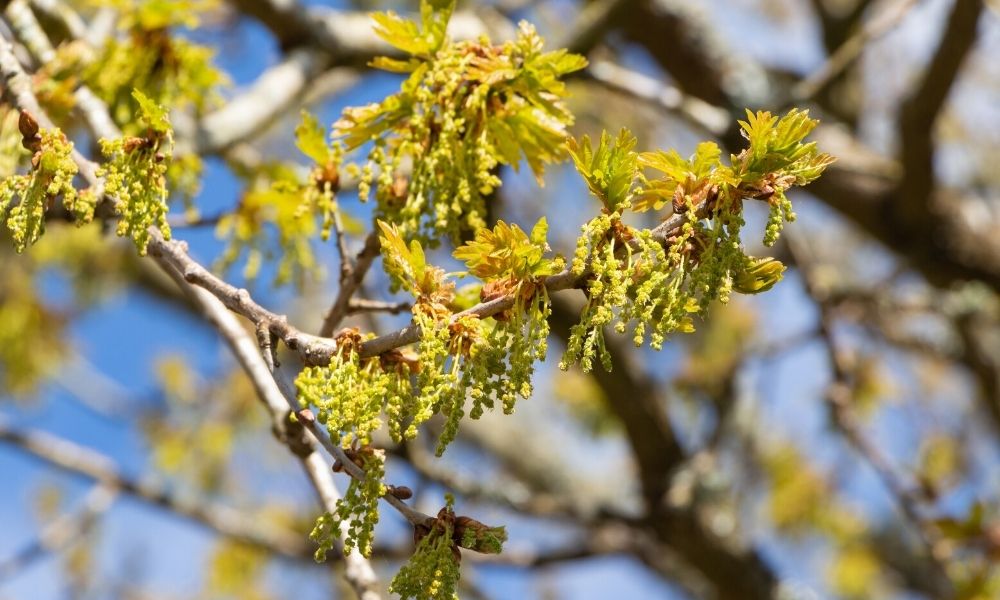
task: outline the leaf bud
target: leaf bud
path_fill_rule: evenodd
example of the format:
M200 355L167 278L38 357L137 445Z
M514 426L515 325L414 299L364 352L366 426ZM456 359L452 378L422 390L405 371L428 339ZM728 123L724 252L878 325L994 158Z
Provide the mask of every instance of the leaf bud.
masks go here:
M769 257L757 259L749 256L742 269L733 272L733 289L739 293L748 294L754 294L766 291L772 288L776 283L782 279L785 267L780 261Z

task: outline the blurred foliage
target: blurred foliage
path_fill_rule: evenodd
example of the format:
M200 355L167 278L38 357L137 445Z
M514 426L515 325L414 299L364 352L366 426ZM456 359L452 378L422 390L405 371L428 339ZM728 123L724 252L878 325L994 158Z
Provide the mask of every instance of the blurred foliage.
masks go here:
M0 178L6 178L14 174L21 159L26 153L21 147L22 136L18 128L19 112L11 108L6 104L0 101Z
M343 215L338 215L336 196L339 186L342 151L340 145L331 145L316 118L303 111L301 124L295 129L297 148L315 164L304 182L293 167L280 163L269 163L245 175L249 182L236 208L221 217L216 228L217 237L228 240L228 245L218 264L219 269L229 268L239 260L244 259L243 276L250 280L256 279L263 263L277 262L277 269L273 282L275 286L293 283L301 290L309 279L321 279L326 272L316 259L313 244L318 232L321 240L326 242L337 218L353 223Z
M275 597L266 591L263 579L269 558L265 550L230 540L221 540L213 550L207 568L204 592L206 598L219 599L227 598L243 600L268 600Z
M37 290L34 276L27 263L9 258L0 260L0 388L8 395L17 398L31 397L42 381L55 372L68 352L68 345L65 333L66 315L46 304ZM0 250L0 257L7 251Z
M83 72L83 80L110 108L112 117L128 135L140 135L143 127L133 119L132 90L138 89L155 103L175 109L193 108L199 115L221 101L216 88L228 80L212 63L214 51L173 34L171 28L179 26L194 27L199 24L201 13L219 5L216 0L93 0L93 5L114 7L120 11L119 26L125 37L109 37L105 45Z
M239 481L234 479L232 465L238 442L259 432L264 420L256 409L255 393L244 373L237 368L211 380L203 380L182 355L164 355L154 366L164 405L144 415L142 422L143 433L152 451L152 462L157 470L180 482L184 482L194 490L213 494L238 489Z
M79 308L105 301L115 293L121 291L128 277L135 274L134 264L130 259L129 248L116 244L109 244L100 224L93 223L82 226L72 226L56 223L27 254L37 267L56 271L67 278L72 285L73 299Z
M933 433L922 439L917 472L924 487L936 494L946 490L960 480L965 470L965 459L962 454L963 449L958 440L951 436L943 433Z
M686 360L676 382L681 388L701 390L713 397L723 396L731 378L745 357L747 349L757 333L757 315L745 303L735 302L723 307L714 308L712 317L696 332L684 338L687 349Z
M826 580L839 597L861 600L885 593L881 577L883 570L881 561L869 538L869 524L851 507L840 502L826 475L814 469L794 446L777 444L763 455L763 466L771 484L768 508L771 523L780 531L801 540L807 536L822 536L828 538L832 555L825 565Z
M566 405L571 415L589 432L595 436L606 435L620 430L620 423L608 409L607 399L603 391L593 378L577 370L557 371L552 381L554 397Z
M72 110L76 107L75 91L84 82L81 75L91 57L89 49L85 42L78 40L59 45L56 49L55 59L44 64L33 76L34 89L39 102L51 119L56 123L62 125L71 123Z

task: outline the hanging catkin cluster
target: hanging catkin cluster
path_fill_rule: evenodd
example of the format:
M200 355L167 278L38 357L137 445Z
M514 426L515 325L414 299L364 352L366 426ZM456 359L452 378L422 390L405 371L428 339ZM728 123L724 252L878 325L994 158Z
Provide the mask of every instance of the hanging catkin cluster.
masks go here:
M92 203L86 194L82 199L71 183L79 170L71 156L73 145L60 130L40 129L34 118L28 112L21 112L18 118L18 129L21 136L21 146L31 154L29 173L20 175L14 174L0 181L0 217L10 232L15 250L20 253L38 240L45 230L45 212L60 198L65 207L85 220L92 211Z
M344 544L343 549L345 555L356 549L364 556L371 556L374 537L374 529L378 521L378 501L387 491L383 481L385 474L385 454L383 450L376 450L366 445L356 449L351 449L347 454L357 467L363 470L363 477L351 479L344 496L337 501L335 513L325 513L319 517L310 534L310 539L319 544L315 554L315 559L320 562L324 561L329 550L333 548L335 540L341 537L341 525L346 523L347 532L343 537Z
M149 237L148 227L155 224L169 239L170 229L166 219L168 191L166 185L166 174L172 155L172 130L167 118L166 110L137 90L132 93L139 106L138 118L147 126L145 135L141 137L127 137L110 140L100 139L101 150L107 161L98 171L98 176L105 178L105 193L116 199L116 210L121 216L117 230L117 235L132 237L140 254L145 255Z
M794 218L784 191L792 185L805 185L819 176L832 159L803 140L817 123L804 112L793 110L780 119L765 112L751 113L741 126L750 146L725 166L718 146L712 142L701 143L687 160L675 152L634 153L635 138L625 130L614 139L604 133L596 149L586 137L571 146L572 158L593 195L602 202L602 212L583 226L572 265L573 273L586 279L587 301L579 323L573 326L561 368L577 362L588 372L597 358L607 370L612 368L602 332L609 324L622 334L631 325L635 344L642 345L648 337L651 347L659 349L670 332L694 330L694 317L705 313L713 301L727 302L731 291L755 293L767 290L781 278L784 267L775 259L759 259L745 255L741 240L743 202L748 199L767 201L771 215L763 242L773 244L784 220ZM624 211L659 210L668 204L672 210L669 219L655 230L637 229L622 222ZM658 173L649 178L638 171L643 166Z
M564 51L542 52L542 40L531 26L522 22L516 39L496 47L486 39L449 43L445 30L454 2L424 2L419 25L390 12L375 14L376 32L389 43L410 55L407 60L379 58L372 65L394 72L410 74L399 92L376 104L347 110L336 126L349 150L370 143L366 162L361 171L360 195L363 200L375 194L380 218L398 224L405 239L416 239L435 247L441 238L459 239L463 231L474 231L486 225L486 198L501 184L495 169L502 163L516 168L523 157L540 181L545 165L565 157L566 128L573 120L560 98L566 93L560 77L585 67L585 58Z
M326 366L304 369L297 382L302 403L315 407L334 440L353 451L367 446L373 432L384 424L395 440L412 437L434 414L443 417L437 450L440 455L455 438L463 416L477 418L498 406L511 413L518 397L529 398L534 365L545 359L551 309L545 281L565 268L564 260L549 257L544 218L529 233L499 220L491 229L478 222L481 198L468 193L470 182L497 184L477 168L498 163L481 152L491 149L489 137L467 137L470 130L492 131L494 120L503 122L504 110L481 115L486 129L455 116L479 90L461 80L484 55L462 44L445 44L432 35L410 45L401 41L399 27L422 30L393 16L381 16L382 34L416 57L407 62L382 61L378 64L413 72L403 91L380 104L349 111L340 123L348 147L372 141L369 164L362 172L362 197L377 189L381 253L391 289L413 297L412 318L421 335L414 349L394 349L378 357L361 359L360 335ZM567 146L577 168L602 207L600 213L584 225L570 269L588 297L579 322L573 326L561 367L578 362L588 371L596 360L611 369L603 331L609 325L621 333L631 328L635 343L660 348L669 333L694 330L694 320L715 300L727 301L731 292L754 293L770 289L781 277L784 267L774 259L747 256L741 243L745 200L768 201L772 215L765 241L772 242L779 224L791 216L784 191L791 185L804 185L819 176L831 159L803 140L816 122L794 110L782 118L752 112L742 128L751 145L726 166L715 143L702 143L687 160L674 152L636 153L634 136L623 130L615 139L605 133L595 148L587 138ZM393 590L405 597L453 598L461 547L498 552L503 537L455 517L448 506L431 525L417 526L419 541L415 556L393 581ZM429 264L424 248L430 236L455 235L464 227L474 228L474 235L453 253L480 282L480 302L507 300L509 308L484 318L477 312L461 312L453 283L442 269ZM650 230L625 224L625 212L659 210L670 205L664 223ZM351 544L367 544L367 509L353 507ZM337 519L328 515L316 528L333 536ZM436 13L424 11L423 30L437 31ZM403 158L414 161L410 180L399 176ZM423 87L430 80L436 95L432 98ZM485 162L465 160L473 153Z
M563 51L543 52L541 38L523 23L515 40L494 47L485 39L451 43L444 34L454 1L423 0L419 25L387 12L376 16L378 35L410 56L407 60L377 59L375 66L409 75L399 92L377 104L345 111L331 140L317 120L307 114L295 132L299 148L314 164L306 177L287 164L270 163L243 174L248 185L236 211L219 221L219 233L231 239L222 263L246 258L246 275L253 276L265 257L281 255L275 282L298 280L320 265L309 244L328 239L341 214L336 199L345 152L363 147L367 160L357 171L361 199L373 196L383 264L393 289L412 296L410 343L373 356L368 336L353 328L341 332L329 364L303 368L295 381L299 399L352 464L335 463L335 470L348 470L353 478L333 511L318 518L312 534L320 561L341 537L346 550L371 555L379 499L400 489L385 485L385 453L373 447L376 432L384 428L396 443L411 439L436 415L440 420L437 454L455 440L463 417L479 418L488 410L514 411L518 399L531 397L534 368L546 358L551 312L548 284L573 282L587 297L579 321L572 327L561 366L612 367L604 336L608 326L658 350L670 333L689 331L714 301L727 301L731 292L758 293L780 281L784 267L777 259L747 256L741 240L745 201L767 202L770 217L762 236L765 246L775 243L785 222L795 218L786 190L815 180L832 160L805 139L817 122L795 109L782 117L752 111L741 125L749 146L726 162L714 142L701 143L688 159L675 152L635 152L636 139L624 129L616 138L604 133L595 147L586 136L576 143L566 137L572 117L563 104L563 76L584 67L584 58ZM140 253L145 253L152 225L169 237L166 216L171 175L172 131L166 111L199 102L188 94L215 85L205 58L167 35L182 6L202 5L196 0L129 3L137 65L155 61L172 76L150 81L123 63L120 72L91 73L91 83L119 117L137 101L139 109L124 138L100 141L104 162L97 172L119 217L118 234L131 236ZM568 273L563 259L550 256L545 218L527 232L512 223L486 223L486 199L500 184L496 167L525 161L539 179L546 165L569 155L601 209L583 226ZM1 161L0 206L18 252L42 235L48 211L57 200L81 222L92 219L98 197L73 188L77 167L72 144L59 130L42 130L23 113L18 132L32 159L30 172L13 175L21 157ZM455 514L451 498L435 518L414 516L416 551L391 584L402 598L455 598L462 548L485 553L500 552L506 531ZM454 255L477 281L479 305L471 309L449 273L429 263L425 250L445 241L455 244ZM662 211L654 228L636 227L628 212ZM129 58L114 44L102 59L105 69ZM0 116L0 149L11 146L10 118ZM124 90L125 81L144 89Z
M481 300L511 295L516 299L512 308L486 321L470 314L452 318L455 288L442 269L428 264L421 244L415 240L406 245L398 228L380 221L383 262L394 286L414 296L413 321L422 330L415 354L396 350L371 359L361 359L356 349L361 340L339 337L341 350L327 366L304 368L297 380L300 403L317 408L317 418L325 424L333 439L346 447L354 442L369 443L371 433L385 422L395 440L415 437L418 427L436 413L446 417L437 448L439 455L454 438L465 409L467 396L472 398L471 417L477 418L500 402L505 412L512 412L518 396L526 398L531 394L531 377L536 363L544 359L547 349L549 302L542 280L562 268L562 261L545 258L547 225L542 219L529 236L518 227L499 222L495 229L481 229L474 240L456 250L455 257L466 261L471 273L483 280Z

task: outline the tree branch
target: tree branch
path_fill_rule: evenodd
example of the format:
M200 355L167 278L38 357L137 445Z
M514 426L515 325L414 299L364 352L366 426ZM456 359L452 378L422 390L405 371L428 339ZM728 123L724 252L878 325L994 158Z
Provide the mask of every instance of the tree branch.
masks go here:
M188 269L210 276L212 281L228 286L226 298L255 316L255 325L267 328L274 336L284 333L294 339L298 332L289 326L284 318L273 314L252 302L246 290L237 290L210 275L205 269L187 257L182 244L173 245L165 241L157 227L150 227L151 246L165 271L173 277L223 336L253 384L258 396L270 410L275 431L301 461L304 469L315 487L327 511L334 513L339 495L327 465L307 441L293 431L288 421L289 412L285 398L277 387L271 373L257 349L257 345L219 299L204 289L189 284L190 273L179 270L154 249L166 247L182 253L188 260ZM34 108L34 115L41 125L51 127L51 121L40 108L31 88L30 79L25 75L8 42L4 39L0 44L0 72L19 109ZM356 549L345 557L345 578L362 600L379 600L376 577L369 562ZM96 165L74 150L73 159L79 164L81 175L97 189L104 190L100 180L96 175ZM341 527L345 535L350 524L343 521Z
M412 302L390 302L360 298L353 298L349 301L346 313L349 315L359 313L384 312L392 314L399 314L405 312L409 312L412 308Z
M275 434L299 460L327 512L336 512L338 502L341 496L335 485L330 467L316 451L314 443L303 435L303 427L289 420L290 412L287 400L278 387L267 363L260 353L258 344L220 300L204 289L189 284L169 262L162 261L161 266L171 274L180 287L188 294L207 320L213 325L229 346L231 351L250 379L258 397L270 413ZM377 577L368 560L355 548L345 556L345 579L361 600L379 600ZM347 536L351 524L343 520L340 524L341 534Z
M553 494L546 490L532 490L530 494L513 490L508 486L487 485L475 479L466 478L440 465L433 459L428 451L414 440L396 448L396 454L406 459L415 471L427 480L437 483L470 500L492 503L515 511L519 514L564 519L581 524L591 517L580 513L572 503L560 495Z
M256 326L266 328L269 332L282 340L288 348L298 353L306 364L327 364L338 346L333 339L314 336L303 332L288 323L286 316L274 313L257 304L246 289L237 288L211 273L188 255L186 243L174 240L168 241L164 239L161 232L154 227L150 229L151 235L148 251L151 255L168 265L183 277L184 281L206 290L219 300L231 311L247 318Z
M791 102L801 102L814 97L823 92L857 60L868 45L886 34L898 25L916 3L916 0L899 0L879 15L874 16L836 48L822 65L809 76L795 84L791 92ZM865 6L868 2L858 2L859 7Z
M37 539L31 542L5 561L0 561L0 582L11 578L38 560L51 553L56 553L71 545L87 534L97 519L110 508L117 494L115 490L106 484L98 484L87 493L78 511L62 515L43 528Z
M15 428L0 418L0 440L65 471L92 479L111 489L127 494L180 515L229 537L264 549L270 552L298 559L311 556L311 550L300 534L263 526L260 519L239 512L231 508L205 500L178 496L160 481L132 479L121 473L113 460L92 450L46 432Z
M254 302L247 290L235 287L214 275L190 257L184 242L165 240L160 232L155 227L150 229L151 235L149 249L150 254L165 261L182 275L184 280L207 290L232 311L245 317L258 326L264 326L300 356L306 364L326 365L338 348L334 339L307 334L290 325L285 316L273 313ZM395 348L420 341L421 328L414 324L397 331L364 342L360 345L359 354L362 358L369 358ZM479 304L452 316L452 323L466 316L473 315L483 318L497 314L513 306L514 298L507 296ZM568 268L560 273L547 277L543 283L549 292L563 290L577 287L584 278L578 278ZM654 238L664 240L677 231L689 218L683 213L671 216L651 231Z
M641 73L626 69L612 62L602 60L591 63L582 75L608 88L635 98L640 99L666 111L677 114L702 131L713 137L719 137L726 133L732 122L731 116L728 112L698 98L684 93L674 86L668 85Z
M893 201L894 213L907 226L930 236L935 236L936 210L932 203L935 188L934 161L934 126L967 55L975 44L977 26L984 7L982 0L956 0L936 51L920 82L902 104L899 121L901 160L905 172Z
M196 152L218 154L238 143L248 139L268 126L288 110L305 91L310 82L327 69L330 61L329 56L299 47L288 52L283 61L260 74L246 91L232 99L223 107L205 116L198 125Z
M307 7L294 0L229 0L241 13L252 16L270 30L284 49L310 44L330 54L336 65L348 65L363 66L375 55L401 57L401 51L389 45L373 32L369 15L359 11L340 11L318 6ZM489 27L481 18L470 13L461 11L454 14L449 24L449 32L457 39L473 39L489 32Z
M367 237L363 247L352 264L349 262L346 251L341 251L342 268L340 282L340 288L333 304L325 316L319 334L325 337L331 336L345 316L348 314L353 297L362 283L364 278L375 259L379 256L380 244L378 234L373 230ZM338 231L338 240L342 239L343 233ZM349 265L346 269L342 265Z
M685 456L675 436L664 408L665 402L658 392L660 385L640 372L630 361L631 353L624 351L622 340L609 335L604 338L613 363L610 373L597 368L592 374L608 400L609 408L623 424L636 461L646 507L646 514L642 521L655 533L658 542L670 548L688 564L697 570L719 598L734 599L771 599L776 589L778 581L770 568L755 551L739 548L727 543L702 525L693 507L674 507L669 504L667 496L673 473L684 462ZM560 298L553 298L552 327L554 333L565 340L577 313Z
M953 215L932 215L930 228L914 227L893 217L892 207L904 201L900 187L904 185L899 164L874 152L839 127L821 124L813 134L818 144L839 159L810 188L810 193L897 253L936 286L971 279L980 280L1000 292L1000 255L992 251L996 246L989 226L973 229ZM772 86L765 71L744 53L732 50L720 36L712 34L707 20L677 0L648 0L630 14L624 26L627 34L645 46L657 62L667 70L681 89L732 113L776 99L776 86ZM737 128L731 128L720 138L730 151L736 151L742 142ZM970 3L979 4L978 0L959 0L955 10L967 11ZM916 175L929 175L933 170L925 168ZM920 190L915 195L922 198L927 190Z
M935 570L941 585L948 588L946 596L952 596L954 592L950 585L945 562L948 551L940 532L933 523L922 516L921 510L924 500L917 486L907 485L878 447L871 443L863 433L854 408L853 378L854 362L836 341L833 331L833 315L823 293L816 288L810 268L806 250L795 234L789 232L789 249L800 271L807 292L814 300L820 312L819 323L819 334L827 349L833 378L825 396L832 417L838 429L853 449L869 464L894 500L900 511L918 533L927 550L927 557Z

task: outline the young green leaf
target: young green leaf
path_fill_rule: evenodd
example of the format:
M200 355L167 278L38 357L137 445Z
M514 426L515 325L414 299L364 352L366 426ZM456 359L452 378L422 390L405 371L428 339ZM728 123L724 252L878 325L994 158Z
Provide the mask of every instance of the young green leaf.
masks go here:
M316 117L304 109L301 114L302 120L295 130L297 148L305 155L319 165L325 165L332 157L332 153L327 143L325 131Z
M168 116L168 111L162 106L155 102L138 89L133 89L132 94L139 107L138 116L144 123L156 133L164 136L169 135L172 131Z
M602 133L599 145L594 149L588 136L584 136L579 142L572 140L568 143L570 154L578 171L584 178L590 190L604 205L609 212L618 212L629 206L632 195L632 184L636 175L638 155L633 150L638 140L624 127L613 140L606 131Z

